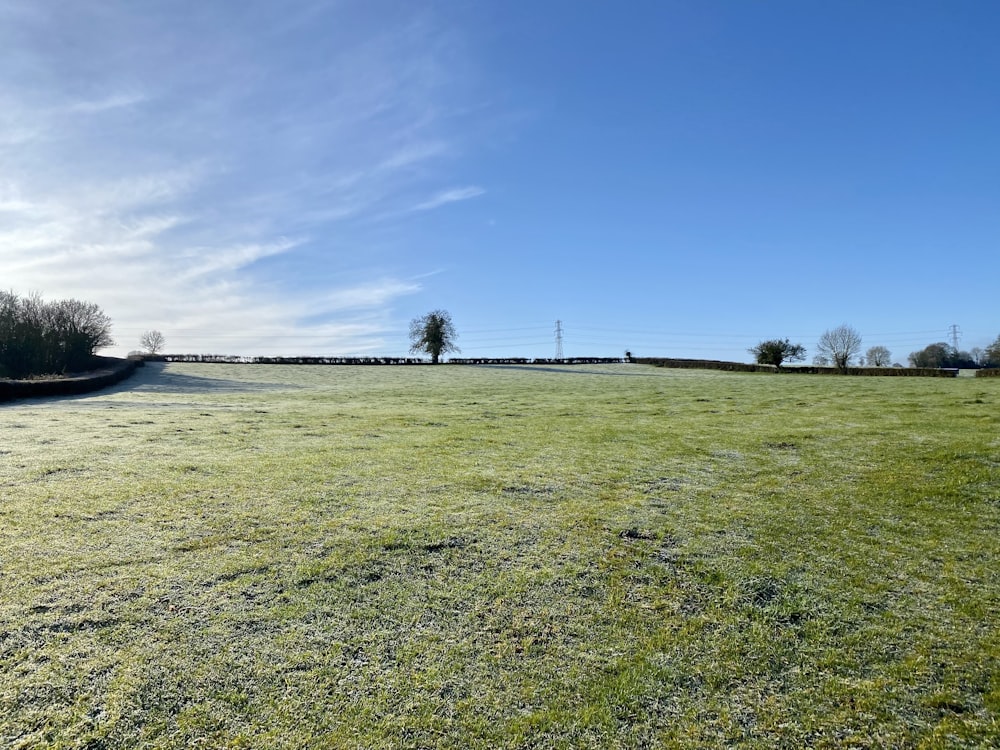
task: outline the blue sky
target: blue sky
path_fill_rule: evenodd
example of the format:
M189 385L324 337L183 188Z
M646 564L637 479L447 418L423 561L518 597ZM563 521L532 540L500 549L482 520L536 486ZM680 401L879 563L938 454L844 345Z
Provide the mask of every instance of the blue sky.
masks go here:
M846 322L861 332L865 346L886 345L896 361L960 328L962 349L988 345L1000 334L995 288L1000 272L1000 5L990 0L923 1L697 0L569 1L195 0L0 0L0 288L96 301L114 320L115 354L137 348L142 330L159 329L174 353L405 355L409 319L439 307L451 311L465 356L554 356L556 320L562 321L566 356L671 356L750 360L746 349L764 338L789 337L813 352L821 332Z

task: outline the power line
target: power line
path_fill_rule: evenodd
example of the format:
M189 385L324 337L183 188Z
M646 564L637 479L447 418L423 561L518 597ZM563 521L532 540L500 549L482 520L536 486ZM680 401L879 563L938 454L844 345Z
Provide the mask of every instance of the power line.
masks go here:
M403 347L404 335L388 326L365 330L363 323L355 331L349 323L340 331L334 322L331 329L290 326L286 327L262 325L256 328L233 331L188 324L183 328L161 327L172 347L183 348L192 339L200 340L196 347L282 349L324 348L358 345L358 339L378 340L374 346L381 349ZM615 328L574 326L573 350L620 350L628 341L630 351L642 350L663 353L673 351L688 352L687 356L710 355L725 351L730 357L762 337L745 333L699 332L627 327ZM485 352L532 350L539 353L552 344L552 328L545 326L522 326L518 327L463 330L463 350ZM863 334L867 342L905 350L909 347L918 348L926 344L926 337L941 337L942 330L915 330ZM564 359L565 329L561 320L556 320L555 327L556 359ZM119 340L141 333L145 328L127 326L114 328ZM959 326L953 323L946 334L957 349L961 333ZM805 336L788 336L807 343L818 338L818 333ZM547 339L542 331L550 331Z
M543 326L532 326L530 327L507 328L489 329L477 329L469 330L463 329L463 333L468 334L491 333L501 333L515 331L534 331L547 330L547 327Z
M466 351L510 349L512 347L543 346L551 343L549 339L544 340L524 341L513 341L508 343L477 346L473 346L463 345L461 350Z

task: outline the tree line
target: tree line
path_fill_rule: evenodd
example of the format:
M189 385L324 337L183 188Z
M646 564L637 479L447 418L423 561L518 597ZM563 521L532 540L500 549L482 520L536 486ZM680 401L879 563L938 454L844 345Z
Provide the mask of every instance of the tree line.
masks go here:
M17 379L40 375L60 374L89 370L96 350L114 344L111 334L111 320L96 304L73 299L45 301L36 293L23 298L11 292L0 291L0 377Z
M113 344L110 319L96 304L73 299L46 302L37 293L24 297L0 290L0 377L18 379L32 376L82 371L89 367L97 350ZM812 363L819 366L832 366L843 372L850 366L902 367L891 363L891 352L884 346L874 346L862 353L862 335L851 326L844 324L821 334ZM1000 339L1000 335L991 345L965 352L943 342L934 343L908 356L909 365L916 368L965 368L1000 367ZM436 310L410 321L411 351L429 354L436 365L443 353L460 351L455 343L458 335L449 312ZM762 341L748 350L758 364L780 367L784 364L805 360L806 348L785 338ZM150 355L158 355L166 340L159 331L146 331L140 342Z
M819 366L832 366L843 372L851 365L874 367L902 367L898 363L892 364L890 349L880 345L871 347L862 353L862 338L859 332L851 326L845 324L823 332L817 344L813 364ZM937 342L908 355L909 366L917 368L950 368L971 369L1000 367L1000 335L994 342L985 348L976 347L966 353L944 342ZM757 363L780 367L785 363L805 360L806 350L802 344L793 343L786 338L762 341L748 350L754 357Z
M968 351L962 351L945 342L937 342L929 345L923 349L909 354L908 359L909 364L914 367L947 368L973 369L982 368L1000 368L1000 335L996 340L985 348L975 347Z

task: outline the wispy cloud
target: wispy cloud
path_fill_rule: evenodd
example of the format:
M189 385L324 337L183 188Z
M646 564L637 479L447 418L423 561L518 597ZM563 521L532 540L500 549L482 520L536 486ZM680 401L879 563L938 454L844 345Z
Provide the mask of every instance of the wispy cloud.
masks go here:
M68 103L56 113L75 114L94 114L116 109L131 107L144 101L145 97L135 94L118 93L110 95L100 99L88 100L82 100Z
M311 306L325 313L354 309L377 308L387 304L397 297L414 293L421 288L418 282L388 278L362 284L354 287L338 289L323 298L313 300Z
M259 244L243 245L230 248L193 248L184 253L183 260L190 264L180 276L181 282L186 282L204 277L212 277L221 272L232 272L245 268L262 259L288 252L301 243L291 240L283 240L263 245Z
M484 194L485 190L479 187L473 186L455 188L440 192L436 194L428 200L413 206L411 210L416 211L424 211L431 210L452 203L468 200Z
M479 196L483 188L460 187L440 192L412 208L413 197L450 178L444 168L457 152L451 121L456 71L445 28L432 16L394 3L315 1L289 12L268 0L248 0L235 15L229 7L185 1L151 0L140 7L125 0L67 6L60 9L9 0L0 4L0 159L0 250L4 288L41 291L47 297L73 296L97 302L112 316L122 352L136 344L140 330L156 326L176 345L190 350L249 352L365 351L382 344L393 325L393 304L420 289L419 270L386 258L371 224Z

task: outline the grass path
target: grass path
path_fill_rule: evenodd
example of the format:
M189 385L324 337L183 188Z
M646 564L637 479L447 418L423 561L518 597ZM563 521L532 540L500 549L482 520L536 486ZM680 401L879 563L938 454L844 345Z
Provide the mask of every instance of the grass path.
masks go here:
M15 748L253 747L294 748L991 747L1000 744L1000 571L1000 380L800 377L654 369L636 365L552 367L283 367L152 364L136 379L101 395L0 406L0 746Z

